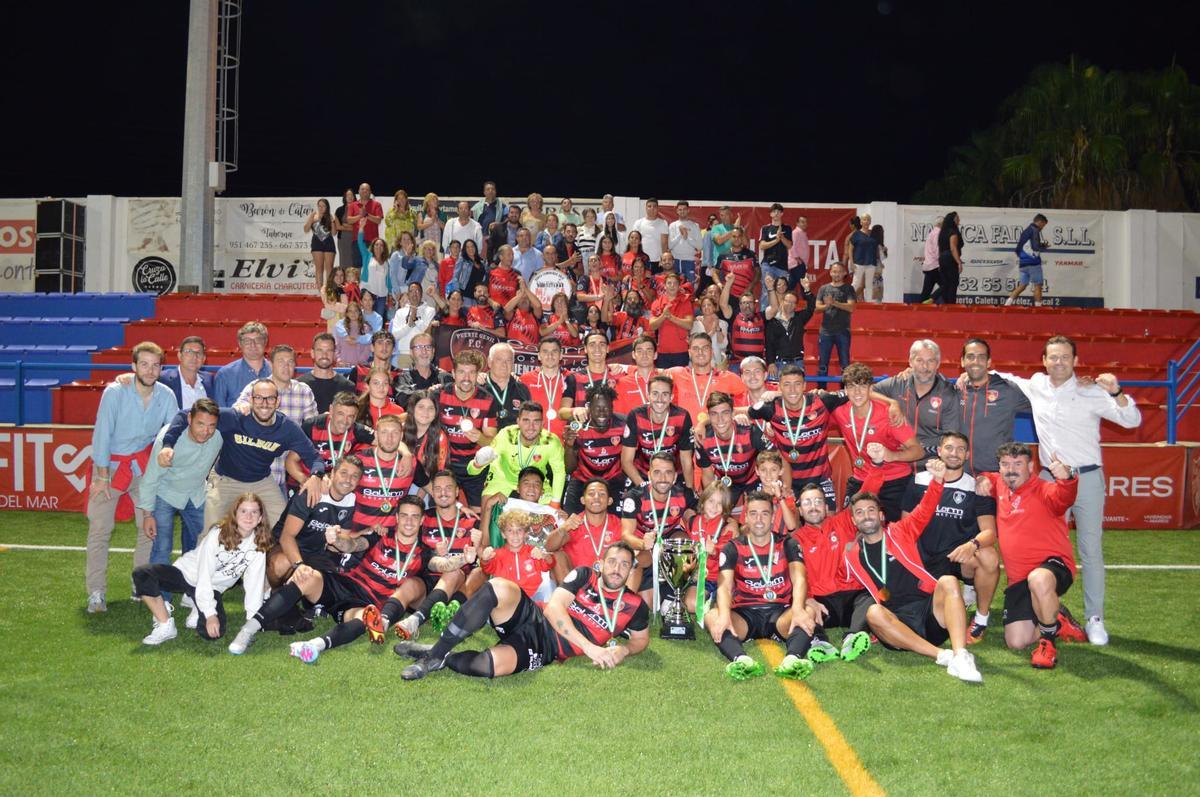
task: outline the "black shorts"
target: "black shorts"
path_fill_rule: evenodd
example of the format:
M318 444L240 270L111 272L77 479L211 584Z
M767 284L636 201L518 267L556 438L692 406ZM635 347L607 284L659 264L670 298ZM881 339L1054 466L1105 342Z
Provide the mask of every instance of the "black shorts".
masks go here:
M304 601L306 608L311 607L313 616L325 615L333 617L336 622L341 623L343 613L351 609L360 608L373 604L372 598L362 586L347 577L337 574L324 574L322 593L316 602Z
M895 479L883 483L878 493L885 517L888 522L896 522L901 519L903 500L912 477L908 476ZM862 489L862 482L853 477L847 479L844 505L848 505L849 498Z
M869 593L865 590L845 590L821 596L814 596L814 600L823 606L828 610L828 614L820 624L823 628L839 627L848 629L851 625L856 606L861 604L864 612L867 606L874 602Z
M942 645L949 637L948 631L938 623L932 608L932 594L930 596L909 602L896 607L886 607L902 622L912 630L931 644L937 646ZM890 647L885 643L885 647Z
M760 604L751 606L735 607L731 610L736 613L746 621L748 628L746 639L769 639L779 641L783 641L778 632L776 625L778 618L789 609L789 605L783 604Z
M1004 594L1003 623L1007 624L1022 621L1036 621L1027 579L1006 587ZM1056 557L1051 557L1038 566L1054 573L1056 594L1061 596L1067 592L1074 580L1070 570L1064 561Z
M332 235L323 240L314 235L311 239L310 252L323 252L336 253L336 246L334 238Z
M793 478L791 486L794 497L799 503L801 491L809 484L813 483L820 487L824 493L826 501L827 508L830 513L834 513L837 509L836 492L834 483L831 477L826 477L816 481L812 479L804 479L798 480Z
M923 561L926 570L936 579L946 575L951 575L964 583L973 585L974 581L973 577L967 577L963 575L961 564L950 560L944 555L933 557L932 561Z
M514 673L537 670L558 660L562 649L559 637L534 601L522 592L518 606L509 620L502 624L493 626L498 638L498 644L509 646L515 651L517 658Z
M568 479L565 487L561 504L563 511L569 514L577 514L584 510L581 502L584 485L591 479L580 480L573 476ZM607 481L611 501L609 511L615 511L619 501L627 485L627 477L622 473Z

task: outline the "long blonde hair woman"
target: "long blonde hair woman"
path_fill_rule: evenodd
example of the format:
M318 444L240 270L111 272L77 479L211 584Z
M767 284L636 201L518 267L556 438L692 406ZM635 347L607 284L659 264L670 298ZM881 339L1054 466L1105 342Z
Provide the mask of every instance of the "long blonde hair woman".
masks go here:
M430 192L425 195L421 209L418 214L417 227L421 241L427 240L440 244L442 236L443 220L439 208L439 197L434 193Z
M543 210L544 201L542 195L535 192L528 195L527 200L527 207L521 212L520 224L531 231L531 240L536 240L537 236L544 228L546 221L546 216Z

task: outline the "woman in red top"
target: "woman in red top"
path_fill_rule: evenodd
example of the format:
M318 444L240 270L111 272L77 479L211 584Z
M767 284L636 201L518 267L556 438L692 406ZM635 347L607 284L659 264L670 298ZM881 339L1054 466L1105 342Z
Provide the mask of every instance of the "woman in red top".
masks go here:
M625 252L622 256L622 275L628 275L632 273L633 265L635 261L640 261L644 267L648 267L649 263L648 257L642 248L641 235L636 229L629 233Z
M631 290L635 290L642 296L644 305L649 306L653 303L659 292L655 287L654 282L646 273L645 264L640 260L635 260L629 275L623 279L620 285L620 295L624 296Z
M540 333L543 337L551 335L557 339L563 347L578 347L582 346L578 325L570 318L569 309L569 302L566 294L561 292L554 295L552 300L551 313L548 323L541 326Z
M413 483L418 489L418 494L424 498L429 484L434 474L446 467L449 453L449 441L442 427L436 404L428 391L417 391L410 396L403 431L403 441L408 450L414 452L415 468Z
M439 293L444 295L448 284L453 278L454 272L461 253L461 244L457 241L452 241L449 250L444 257L438 263L438 283Z
M603 278L611 283L618 283L622 278L622 268L621 257L616 250L617 246L616 239L607 235L602 235L598 242L597 249L601 264L601 274Z
M439 308L436 323L449 327L466 327L467 321L462 292L455 290L444 301L435 295L434 299Z
M505 548L497 549L489 545L481 551L479 559L482 571L490 577L500 577L517 583L525 594L532 598L543 582L543 574L552 570L555 562L554 556L527 543L527 529L534 524L537 517L521 510L511 510L502 513L497 522L505 541Z
M706 554L706 570L703 574L706 600L715 595L719 573L719 553L726 543L738 535L738 523L731 515L731 491L719 480L715 480L702 490L697 499L699 513L693 516L688 525L688 533L690 538L703 544ZM696 602L696 589L691 587L685 599L686 605L694 610Z
M356 421L374 427L380 416L385 414L403 416L405 411L391 400L392 387L390 371L384 368L373 368L367 376L367 390L359 397L359 411Z

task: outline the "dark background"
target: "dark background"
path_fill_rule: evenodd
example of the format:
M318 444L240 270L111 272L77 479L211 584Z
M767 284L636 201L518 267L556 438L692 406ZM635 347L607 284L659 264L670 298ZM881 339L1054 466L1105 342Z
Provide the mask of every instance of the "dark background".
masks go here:
M1160 4L915 2L850 0L836 3L636 3L404 2L328 3L249 1L242 20L240 170L228 177L227 195L336 195L366 179L378 194L478 194L483 178L496 179L503 195L627 195L784 201L903 201L945 169L950 148L996 120L1002 100L1024 83L1033 64L1075 57L1111 70L1161 69L1175 59L1198 80L1197 12ZM188 2L16 3L5 9L9 80L0 191L4 196L179 195Z

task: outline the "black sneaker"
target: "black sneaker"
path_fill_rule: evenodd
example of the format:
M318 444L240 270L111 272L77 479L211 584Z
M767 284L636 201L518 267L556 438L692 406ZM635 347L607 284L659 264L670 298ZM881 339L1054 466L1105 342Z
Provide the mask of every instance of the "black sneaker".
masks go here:
M413 663L404 669L401 675L402 679L408 681L420 679L431 673L446 667L444 658L437 658L430 656L424 656Z

